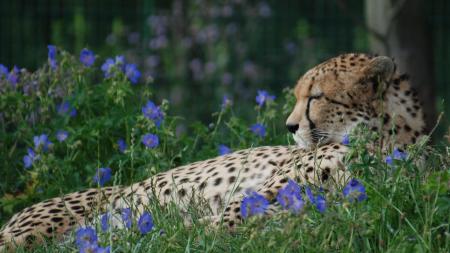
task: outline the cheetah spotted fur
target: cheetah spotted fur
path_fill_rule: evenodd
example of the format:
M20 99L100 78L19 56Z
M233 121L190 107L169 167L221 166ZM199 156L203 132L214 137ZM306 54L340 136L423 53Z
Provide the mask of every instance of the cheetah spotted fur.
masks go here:
M59 237L75 228L91 222L95 214L109 209L118 210L132 206L135 212L139 213L155 199L163 206L174 201L182 210L186 210L193 197L207 202L211 208L205 219L217 223L222 220L231 230L241 222L240 203L245 193L250 190L258 192L271 202L266 215L272 214L277 209L274 204L278 191L287 184L289 177L303 184L307 183L321 186L343 185L351 178L343 162L348 147L340 144L343 135L359 124L364 124L373 130L381 133L381 146L386 150L393 147L403 148L407 145L415 143L423 136L425 126L421 107L415 93L409 85L407 75L398 73L394 62L390 58L382 56L375 57L364 54L344 54L327 61L311 69L299 79L294 91L297 101L286 123L298 146L270 146L245 149L223 156L182 166L156 175L146 180L127 187L119 186L89 189L40 202L14 215L4 226L0 232L0 252L4 250L13 250L19 245L25 246L38 242L47 237Z

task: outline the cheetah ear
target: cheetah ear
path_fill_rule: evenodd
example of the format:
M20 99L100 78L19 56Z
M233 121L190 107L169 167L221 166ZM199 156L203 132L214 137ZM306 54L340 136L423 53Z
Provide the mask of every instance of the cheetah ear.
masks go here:
M384 56L379 56L370 60L368 64L362 69L364 78L363 80L370 81L374 95L384 91L387 89L389 80L391 79L394 74L396 70L396 66L394 62L391 58Z
M396 70L396 66L393 60L390 58L386 56L379 56L370 60L367 66L363 68L363 72L366 77L371 78L377 77L381 79L382 80L388 80L392 77Z

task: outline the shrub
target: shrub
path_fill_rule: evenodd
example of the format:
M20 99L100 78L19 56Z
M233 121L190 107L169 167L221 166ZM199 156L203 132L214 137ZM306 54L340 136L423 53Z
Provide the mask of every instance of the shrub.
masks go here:
M150 78L142 76L134 64L127 62L123 56L119 56L103 59L87 49L82 50L78 58L54 46L49 46L48 64L33 72L15 67L0 77L0 135L1 179L0 220L4 220L22 208L35 201L76 190L106 184L128 184L182 164L211 157L219 154L220 145L226 145L234 150L264 144L284 142L284 132L277 131L277 127L282 127L282 121L275 111L281 110L273 99L269 99L263 104L255 106L257 117L250 121L243 120L235 115L231 98L227 98L223 105L218 104L208 126L196 121L189 125L183 118L170 115L170 104L168 100L152 101L156 89ZM103 182L98 168L111 168L112 178L111 182ZM258 121L257 133L250 125ZM277 132L282 133L280 139L275 137ZM263 136L261 131L268 132L268 136Z

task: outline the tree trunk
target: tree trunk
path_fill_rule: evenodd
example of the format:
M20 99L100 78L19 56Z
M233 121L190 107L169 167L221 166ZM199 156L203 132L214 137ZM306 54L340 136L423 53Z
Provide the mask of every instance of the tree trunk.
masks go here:
M435 87L432 44L429 24L426 19L425 6L426 1L420 0L366 0L366 21L369 32L369 36L370 47L373 53L390 56L394 58L400 71L409 74L412 87L418 92L426 116L427 130L432 129L436 123L436 110Z

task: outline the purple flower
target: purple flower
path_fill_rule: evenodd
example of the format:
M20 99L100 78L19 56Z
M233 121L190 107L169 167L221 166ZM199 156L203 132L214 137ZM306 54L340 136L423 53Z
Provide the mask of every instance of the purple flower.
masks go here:
M148 148L156 148L159 144L159 139L157 135L151 134L147 134L142 137L142 143Z
M297 183L290 179L287 184L284 188L280 190L277 196L277 200L284 209L290 210L295 213L299 213L302 209L304 205L304 202L301 196L301 189L299 185Z
M76 245L80 248L84 248L90 245L97 245L98 241L97 235L95 230L91 227L88 227L84 228L79 228L76 232Z
M310 202L314 204L315 200L314 196L310 188L309 187L305 187L305 192L307 196L310 201Z
M250 128L251 131L256 135L262 138L265 137L266 133L266 129L265 128L262 124L256 123L257 124L253 124Z
M386 164L388 164L390 166L394 165L393 164L393 157L391 155L387 155L389 156L386 156L385 160Z
M24 167L27 168L31 167L34 162L35 161L39 159L39 155L36 155L32 148L28 148L27 150L28 154L23 157Z
M244 197L241 203L241 208L240 206L242 216L243 218L247 218L247 217L256 215L263 214L267 208L270 202L261 195L255 192L254 191L251 195Z
M269 5L265 2L260 2L258 8L259 9L258 12L261 17L266 18L271 16L272 15L272 11Z
M101 67L101 69L104 73L105 78L113 77L112 76L114 70L114 67L117 67L119 71L124 71L125 60L124 56L119 56L121 55L117 56L116 55L115 59L110 58L106 59L106 60Z
M357 179L351 179L348 184L344 187L343 192L344 196L348 198L350 202L352 202L356 199L358 201L362 201L368 198L367 197L366 191L364 185L360 183Z
M223 74L221 80L224 85L228 85L232 83L233 79L233 75L231 73L227 72Z
M14 66L10 73L8 75L7 79L10 84L14 87L19 81L19 77L20 71L18 67Z
M145 62L148 67L153 69L154 68L155 68L159 65L160 61L160 57L157 55L151 55L147 57Z
M390 155L386 156L385 161L389 166L393 166L394 164L394 160L406 160L408 155L407 153L402 151L397 148L395 148L392 155Z
M52 45L48 45L48 61L50 66L54 71L57 67L57 63L56 58L57 50L56 46Z
M345 134L342 140L342 144L345 145L349 145L350 143L350 139L348 134Z
M222 155L220 156L225 155L231 153L232 151L228 146L221 144L220 144L218 148L218 151L219 155Z
M232 106L233 102L229 96L225 95L224 95L222 100L222 104L221 106L222 110L223 110L231 106Z
M71 104L67 101L66 101L62 103L58 105L57 105L56 109L58 114L60 115L64 115L69 114L69 116L74 117L77 115L77 112L75 108L71 106Z
M159 106L156 106L153 102L149 100L146 104L146 105L142 107L142 111L145 117L151 120L155 123L155 125L159 127L164 118L164 117L163 113Z
M201 60L197 58L195 58L191 60L189 64L189 67L193 75L193 78L196 80L201 80L203 77L204 76L203 71L203 64Z
M316 197L315 201L315 205L319 212L323 213L324 211L325 213L326 207L326 202L325 198L321 195L319 193Z
M261 107L262 106L268 101L272 101L276 98L275 97L274 95L269 95L269 93L267 91L263 90L258 90L258 95L256 96L256 100L257 104Z
M205 73L209 74L213 74L217 67L215 63L211 61L207 61L209 62L206 62L205 67Z
M402 151L397 148L395 148L393 152L393 155L394 159L401 160L406 160L407 156L407 153Z
M24 167L27 168L31 167L32 163L33 163L33 160L32 156L27 155L26 154L23 158Z
M125 227L128 227L126 228L130 229L132 225L132 213L130 208L125 208L123 209L122 210L122 214L121 212L122 219L124 223Z
M157 50L158 49L165 48L167 45L168 41L166 37L167 36L162 35L160 36L159 36L150 40L149 45L150 48L153 49Z
M52 144L48 139L48 135L44 134L41 134L41 135L33 137L33 141L35 146L35 150L37 150L42 147L43 152L44 151L47 151L50 145L52 145Z
M68 135L69 135L67 131L62 130L58 130L56 134L56 137L59 142L61 142L65 141L68 137Z
M115 64L114 60L111 58L107 58L105 62L102 64L101 69L104 72L104 76L107 78L111 77L112 72Z
M285 50L291 55L295 54L295 53L297 50L297 45L293 42L287 42L284 46Z
M121 69L125 63L125 57L123 55L119 55L115 57L115 64L118 65Z
M89 67L93 65L95 61L95 54L91 51L85 48L83 49L82 49L80 53L80 57L79 59L80 61L84 66Z
M99 168L93 178L94 183L101 185L99 186L104 186L104 184L110 180L112 176L112 174L111 176L112 170L109 168Z
M100 223L102 231L106 232L109 228L110 217L109 213L104 213L106 214L102 215Z
M136 65L134 64L126 64L125 69L125 74L132 84L136 84L138 81L141 75L140 71L138 70Z
M117 143L119 150L122 153L124 153L127 148L127 145L124 139L123 140L122 138L118 140Z
M80 251L78 252L83 253L97 253L99 247L97 243L92 243L94 244L88 244L84 246L80 246L79 249Z
M8 69L5 65L1 64L0 65L0 79L4 76L8 76Z
M95 253L110 253L110 246L106 246L108 247L97 247L97 249L96 249Z
M141 233L142 234L144 235L151 231L154 225L152 216L151 215L151 214L145 211L141 216L138 221L138 228Z
M326 209L326 202L325 198L321 195L319 194L315 197L309 187L305 187L305 191L307 196L312 204L315 205L319 212L323 213Z

